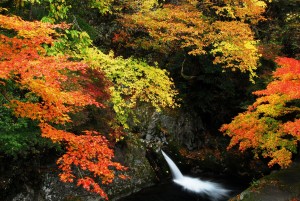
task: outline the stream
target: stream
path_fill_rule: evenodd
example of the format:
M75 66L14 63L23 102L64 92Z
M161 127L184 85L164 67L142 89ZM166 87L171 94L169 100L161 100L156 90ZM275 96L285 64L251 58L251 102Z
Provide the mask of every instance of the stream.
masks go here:
M167 183L158 184L154 186L143 189L140 191L129 196L120 199L117 201L215 201L214 199L210 199L209 197L202 194L198 194L185 190L180 186L171 181L165 182ZM228 198L232 197L238 194L247 188L247 184L243 183L244 182L235 179L229 178L220 179L222 180L212 178L211 181L217 182L221 184L225 187L231 191L226 198L220 199L217 201L223 201L228 200Z
M161 151L165 159L169 166L172 176L172 181L165 183L160 184L152 187L146 188L130 196L118 200L121 201L183 201L224 201L236 195L246 188L242 186L241 180L236 180L232 178L223 178L221 181L220 178L202 178L194 177L183 175L172 159L165 153Z

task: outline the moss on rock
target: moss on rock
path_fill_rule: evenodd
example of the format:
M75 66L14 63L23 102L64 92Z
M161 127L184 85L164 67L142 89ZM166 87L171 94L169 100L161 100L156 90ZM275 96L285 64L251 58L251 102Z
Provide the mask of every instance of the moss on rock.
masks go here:
M285 201L300 200L300 162L295 162L291 167L274 172L269 175L262 178L252 183L251 187L247 189L234 198L230 199L230 201L265 201L269 200L276 201Z

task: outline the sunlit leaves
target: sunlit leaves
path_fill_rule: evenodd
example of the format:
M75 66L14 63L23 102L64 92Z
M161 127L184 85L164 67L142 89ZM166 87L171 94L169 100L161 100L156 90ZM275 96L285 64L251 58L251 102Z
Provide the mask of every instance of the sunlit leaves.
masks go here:
M293 121L289 121L283 124L283 131L287 133L289 133L296 137L297 137L298 140L300 140L300 119L296 119L296 120L292 122Z
M225 22L217 21L211 25L214 31L208 36L212 42L214 48L210 51L215 57L214 64L221 64L226 68L239 69L243 72L249 72L251 78L255 75L254 71L256 70L259 57L258 51L256 46L258 42L254 40L254 35L251 30L248 24L242 23L237 21Z
M204 0L204 2L209 4L212 5L212 8L215 9L216 14L220 16L220 17L224 17L228 19L235 20L237 19L242 21L243 22L249 22L253 24L257 23L259 21L264 19L262 15L261 15L264 11L266 7L266 3L264 1L260 0L226 0L220 1L216 3L215 1L211 0Z
M280 165L282 167L286 167L290 164L292 163L291 157L292 159L292 153L288 150L284 148L281 149L274 152L270 155L272 159L269 163L269 166L272 166L276 164Z
M149 11L138 12L134 14L130 14L124 15L121 21L128 33L124 34L124 29L115 35L114 42L122 41L127 46L149 50L153 49L163 54L171 54L179 49L186 51L189 55L200 56L206 54L210 54L213 58L213 64L234 70L238 69L242 72L247 72L252 81L255 76L255 71L257 67L257 63L260 56L257 47L257 40L255 40L254 34L250 27L258 21L262 19L261 15L264 10L264 6L263 1L248 0L243 2L237 1L225 1L217 4L213 1L206 1L196 6L194 3L190 4L181 2L177 5L165 5L161 8ZM128 34L132 37L128 39ZM211 14L215 12L215 15Z
M48 12L48 16L44 16L43 21L45 22L49 22L53 23L53 22L68 18L69 12L73 5L74 5L74 1L70 0L14 0L14 3L16 7L23 7L27 4L42 4L47 7ZM112 11L112 5L114 1L115 0L86 0L88 1L80 2L79 5L87 6L90 8L94 8L98 9L101 14L105 14L113 12ZM75 4L77 3L76 1Z
M115 175L115 170L125 170L123 166L118 163L112 162L113 151L108 145L108 141L99 133L92 131L86 131L75 134L58 128L66 127L72 123L71 114L79 112L87 106L103 107L109 97L108 93L112 94L109 104L115 111L117 120L126 128L128 119L134 117L133 112L140 102L148 103L158 110L163 108L178 106L175 102L176 91L174 85L167 72L155 66L150 66L145 63L131 58L125 59L119 57L115 58L113 54L106 55L92 45L92 41L86 33L74 30L63 30L69 26L65 24L53 25L45 23L24 21L17 17L0 16L0 24L3 29L12 31L13 35L0 34L1 39L0 48L0 78L15 83L22 96L27 97L20 99L13 96L7 98L6 104L14 113L16 117L30 119L39 125L42 136L50 139L55 142L66 146L66 152L58 161L59 166L63 171L60 176L64 182L77 182L77 184L106 198L106 194L98 184L98 180L104 184L111 183ZM120 138L120 130L116 130L115 135ZM82 174L84 176L78 179L78 173ZM1 83L1 87L6 87L5 82ZM59 35L54 29L59 29Z
M144 1L138 0L124 0L117 3L120 3L119 8L122 9L137 11L142 11L140 12L148 11L159 6L160 6L161 3L165 1L166 0L159 1L161 0L142 0Z
M247 111L236 116L230 124L224 124L220 130L232 138L228 149L238 144L240 150L252 149L256 154L260 154L266 158L270 158L269 167L277 164L282 167L286 167L291 164L292 153L295 153L297 149L297 144L300 139L300 123L299 119L300 111L299 99L300 83L300 62L297 60L289 58L278 58L276 61L281 67L276 70L273 74L274 80L268 84L265 90L257 91L253 93L259 96L254 104L249 107Z
M173 81L169 77L167 71L161 69L157 66L151 66L144 62L131 58L125 59L121 57L115 57L113 53L105 54L93 46L92 42L86 33L72 30L67 32L67 35L62 38L51 47L46 50L52 54L61 54L62 52L66 52L77 60L83 60L92 68L99 71L104 72L106 77L113 83L110 89L112 106L116 114L116 118L124 127L128 128L127 122L129 118L134 118L134 110L139 102L148 103L158 110L165 108L173 108L179 105L175 102L177 93Z
M113 108L116 113L118 121L124 126L127 127L127 122L129 117L134 118L134 110L140 101L141 102L148 103L158 110L165 108L173 108L178 106L175 100L177 93L173 82L168 76L168 72L159 68L156 66L150 66L144 62L136 60L132 58L124 59L120 57L115 58L112 53L108 55L104 54L100 51L94 48L89 48L84 52L86 53L83 59L96 69L104 71L106 75L113 84L110 88L112 97L111 100L113 104Z
M198 12L196 8L190 5L178 6L169 5L165 5L164 8L146 12L140 13L133 15L124 15L124 21L122 21L126 27L129 26L129 28L136 29L142 28L142 31L148 32L150 37L152 38L152 42L145 40L141 39L136 41L136 44L131 45L141 45L144 49L150 48L154 48L159 51L174 51L174 49L181 47L192 47L191 54L196 54L203 53L203 47L207 45L206 40L199 40L208 25L202 18L202 13Z
M112 6L112 2L113 4L114 0L90 0L90 5L92 8L96 8L98 9L100 13L104 14L107 13L111 13L112 11L111 12Z

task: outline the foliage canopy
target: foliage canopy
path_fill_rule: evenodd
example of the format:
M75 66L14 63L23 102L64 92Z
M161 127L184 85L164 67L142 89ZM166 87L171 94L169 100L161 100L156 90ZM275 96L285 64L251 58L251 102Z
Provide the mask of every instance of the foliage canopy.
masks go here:
M93 175L92 177L88 176L77 180L77 185L81 185L85 188L106 197L106 195L97 183L94 182L93 177L100 177L103 183L111 182L114 176L114 171L108 168L113 167L119 169L125 169L118 163L112 162L113 152L108 145L106 138L95 131L85 131L81 136L55 127L65 124L72 121L69 114L78 112L84 107L88 105L93 105L97 107L104 107L104 103L98 102L107 96L106 87L100 88L106 85L94 85L93 80L105 81L103 74L89 68L85 63L70 61L67 56L47 56L47 52L41 45L51 45L54 41L53 37L58 36L54 29L69 27L63 24L54 25L38 22L32 22L24 21L18 17L8 17L0 14L0 24L3 29L15 31L15 35L11 38L1 33L0 58L1 56L0 69L0 76L1 80L2 94L7 100L6 107L10 109L16 117L27 118L36 122L40 128L42 137L50 138L53 142L65 143L67 148L66 152L58 161L59 167L64 171L60 176L63 181L72 181L75 177L72 168L73 165L77 166L84 171L89 170ZM16 83L17 87L26 99L19 99L10 92L6 93L9 89L5 86L8 81Z
M138 121L134 113L140 104L148 104L158 110L177 107L176 98L178 93L170 76L181 66L181 75L185 80L184 95L201 108L216 106L223 94L235 96L235 85L241 88L239 80L233 72L221 75L221 71L238 71L249 73L251 81L255 77L260 57L258 47L259 41L253 30L259 28L258 23L264 20L263 14L270 1L254 0L181 0L175 1L141 0L92 0L82 1L60 0L5 0L0 5L9 5L18 11L24 8L28 20L32 18L33 6L44 11L37 18L46 23L35 21L31 22L23 20L19 17L0 15L0 152L9 155L16 156L21 152L39 152L40 146L49 147L55 146L48 139L65 148L65 152L57 162L62 171L60 178L67 183L75 181L86 189L97 193L107 199L107 195L96 180L106 184L111 182L115 176L115 170L126 170L121 164L112 161L114 154L111 142L107 140L104 133L98 128L87 130L73 130L77 117L88 121L86 110L103 110L111 107L114 111L114 120L102 118L118 142L122 129L129 130L129 120ZM254 92L258 97L253 105L245 112L240 114L229 124L224 124L220 130L232 138L228 149L238 145L240 150L252 149L256 155L270 159L269 166L277 164L286 168L291 162L292 154L296 152L299 136L300 125L299 116L299 76L299 60L283 57L275 60L280 67L272 74L274 78L265 89ZM148 59L151 63L131 57L118 57L111 51L107 54L95 47L89 35L78 23L77 19L88 14L83 23L99 20L89 19L92 14L104 21L117 19L119 28L108 43L112 45L122 46L131 53ZM284 45L298 26L297 22L299 15L286 11L276 25L269 24L275 31L269 37L266 33L263 39L270 37L272 43L261 47L265 59L273 59L276 55L265 47ZM198 67L197 76L184 76L183 69L184 62L191 72ZM297 35L293 34L295 39L291 44L293 55L297 57ZM166 64L165 69L174 64L171 68L171 74L157 65ZM281 6L286 4L275 0L273 5ZM53 24L64 21L71 22L73 18L73 24ZM10 13L10 11L0 7L0 13ZM127 52L116 52L116 55L128 55ZM286 30L281 31L282 20ZM227 112L217 108L219 114ZM182 78L177 80L173 79L182 85ZM154 54L160 55L155 59L151 59ZM74 172L80 172L80 177ZM160 61L165 59L166 63ZM288 2L294 4L292 0Z
M252 0L242 1L218 1L218 2L207 0L197 3L181 1L176 5L166 4L158 8L154 8L124 15L120 21L123 25L124 29L115 35L114 41L125 42L125 45L138 49L141 48L149 50L153 49L164 54L170 54L177 51L179 48L187 52L191 55L198 56L209 54L214 58L213 63L217 65L234 70L238 69L242 72L246 72L250 73L250 79L254 78L259 56L256 40L250 26L263 19L262 15L266 5L263 1Z
M299 115L300 107L299 103L300 95L300 61L294 59L281 57L276 60L277 64L281 66L273 74L274 80L267 85L266 89L254 92L255 95L259 96L253 104L249 107L247 111L236 116L231 123L223 125L220 130L232 138L228 148L231 148L236 145L239 145L239 150L243 151L247 149L252 149L258 158L259 153L265 158L270 158L269 167L278 164L283 168L291 165L292 153L297 153L297 145L300 139L300 122Z
M115 175L114 170L122 170L127 169L120 164L112 161L114 154L109 141L97 131L84 131L76 134L66 130L73 122L72 115L79 113L89 105L98 108L113 107L116 113L117 119L121 125L127 128L127 120L138 102L148 102L157 109L175 106L174 98L177 93L171 80L165 71L133 59L114 58L113 54L106 55L92 45L92 42L87 33L70 29L70 25L63 23L55 25L36 21L31 22L22 20L21 17L0 15L0 42L0 67L1 105L5 113L5 122L12 121L7 116L16 117L16 127L29 127L29 133L33 132L60 144L66 146L66 152L57 162L62 171L60 175L61 181L72 182L77 178L77 185L81 185L86 189L97 193L107 199L106 194L94 179L100 178L103 185L112 182ZM2 129L11 131L8 138L1 135L0 142L7 139L10 143L9 147L16 148L21 145L13 142L14 138L20 141L16 134L17 130L7 125ZM74 171L74 167L78 167L80 175L87 175L78 178ZM12 155L5 147L1 150ZM113 126L116 132L120 132L119 128Z

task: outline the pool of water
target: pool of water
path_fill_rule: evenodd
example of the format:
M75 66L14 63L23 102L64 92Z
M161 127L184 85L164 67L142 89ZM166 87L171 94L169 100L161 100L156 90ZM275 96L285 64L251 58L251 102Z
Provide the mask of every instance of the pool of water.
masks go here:
M211 201L210 198L202 194L196 194L185 190L180 186L176 184L171 181L165 183L146 188L142 190L127 197L122 198L117 201ZM214 180L210 180L220 184L226 189L230 190L229 196L223 199L219 199L218 201L225 201L241 192L246 188L246 184L240 181L234 179L228 178L225 180L218 181Z

